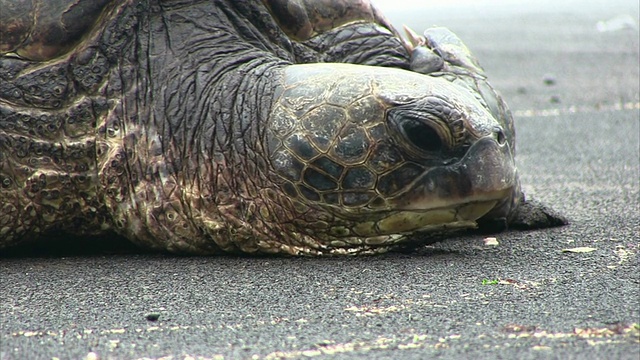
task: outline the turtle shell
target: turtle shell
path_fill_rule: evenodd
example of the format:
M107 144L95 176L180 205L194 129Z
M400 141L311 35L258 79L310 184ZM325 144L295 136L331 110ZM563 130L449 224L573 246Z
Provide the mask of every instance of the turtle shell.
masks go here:
M379 24L389 29L394 29L385 17L367 0L346 1L342 0L262 0L280 27L290 38L300 41L304 41L327 31L352 22L370 22Z
M0 55L13 54L25 59L37 61L44 61L57 57L77 45L89 32L100 17L115 1L112 0L78 1L67 1L57 0L51 1L9 0L1 0L0 5L0 51Z

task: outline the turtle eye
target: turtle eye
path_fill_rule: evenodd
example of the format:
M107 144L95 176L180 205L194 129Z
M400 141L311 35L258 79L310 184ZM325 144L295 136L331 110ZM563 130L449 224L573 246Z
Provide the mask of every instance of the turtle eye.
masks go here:
M450 130L443 121L432 115L423 112L403 111L395 111L391 110L388 114L389 125L395 130L396 138L403 147L412 152L422 156L446 151L450 147L451 137Z
M400 126L402 131L410 142L415 146L420 149L427 152L436 152L442 150L443 144L441 137L433 127L425 123L410 119L405 121L401 121Z

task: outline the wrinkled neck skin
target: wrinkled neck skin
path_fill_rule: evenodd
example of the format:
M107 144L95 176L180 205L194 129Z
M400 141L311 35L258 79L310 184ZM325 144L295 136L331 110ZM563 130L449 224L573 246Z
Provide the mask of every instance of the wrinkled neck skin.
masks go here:
M109 31L117 34L132 33L126 27L136 20L141 31L122 50L117 71L110 81L112 110L98 126L98 167L100 175L99 191L111 214L115 230L146 247L179 252L204 254L224 251L306 253L322 253L322 246L309 236L297 234L298 227L312 220L308 208L295 206L271 178L264 130L276 92L281 91L283 70L302 56L313 62L313 57L296 50L275 23L264 23L270 19L261 3L228 1L220 3L216 8L189 3L163 6L149 16L136 14L134 9L125 8ZM241 14L248 17L240 19L233 14Z
M123 50L117 73L111 79L112 88L121 89L122 95L115 91L111 98L114 105L102 124L98 124L98 168L100 172L100 189L112 217L116 231L147 247L180 252L214 253L223 250L256 250L243 247L241 240L259 235L251 233L257 228L253 222L258 203L256 193L264 190L265 170L260 125L266 123L273 90L272 79L277 78L278 68L288 63L275 55L268 39L254 39L250 42L240 37L242 33L261 34L255 27L261 25L242 22L225 14L235 13L223 4L211 13L212 6L185 5L163 6L155 11L136 14L134 8L124 8L112 30L115 34L126 33L129 22L136 22L139 30Z

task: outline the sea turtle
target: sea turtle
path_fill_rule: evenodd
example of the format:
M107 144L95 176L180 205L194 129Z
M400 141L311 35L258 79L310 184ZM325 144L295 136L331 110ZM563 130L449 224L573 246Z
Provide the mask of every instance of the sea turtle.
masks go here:
M108 0L0 0L0 248L62 232L88 237L113 232L149 249L198 254L229 252L306 254L310 255L376 253L401 245L424 243L430 234L487 224L527 224L532 227L556 225L564 221L542 206L524 206L514 159L515 137L512 117L501 97L489 86L478 63L454 34L440 27L405 41L368 0L218 0L214 1Z

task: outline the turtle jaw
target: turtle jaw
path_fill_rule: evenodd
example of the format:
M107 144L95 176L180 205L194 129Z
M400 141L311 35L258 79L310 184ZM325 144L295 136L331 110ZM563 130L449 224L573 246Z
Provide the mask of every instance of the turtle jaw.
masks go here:
M442 207L436 208L394 211L374 221L361 222L351 227L351 233L358 236L344 241L351 244L363 244L373 246L384 246L395 245L405 240L408 236L418 233L428 234L433 233L441 233L454 230L475 228L477 220L484 216L497 206L504 197L510 194L510 190L496 192L490 196L483 196L484 200L477 198L473 200L460 203L452 203Z

